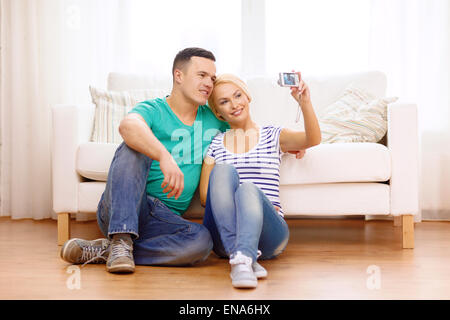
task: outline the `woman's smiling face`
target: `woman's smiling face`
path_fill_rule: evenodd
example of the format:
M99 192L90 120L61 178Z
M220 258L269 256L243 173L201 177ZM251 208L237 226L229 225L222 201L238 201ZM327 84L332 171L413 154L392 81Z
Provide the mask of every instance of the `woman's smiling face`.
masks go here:
M247 96L239 87L232 83L223 83L214 87L213 94L214 104L216 107L218 113L224 120L230 124L244 122L248 120L249 114L249 100Z

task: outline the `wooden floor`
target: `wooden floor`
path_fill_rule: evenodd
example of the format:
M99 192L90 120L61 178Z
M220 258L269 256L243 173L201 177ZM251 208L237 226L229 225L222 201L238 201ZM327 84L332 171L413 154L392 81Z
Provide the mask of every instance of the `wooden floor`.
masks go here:
M73 267L60 259L56 238L57 233L55 221L12 220L8 218L0 218L0 299L309 299L450 299L450 222L423 222L415 225L415 249L401 249L401 229L389 221L339 220L287 220L290 227L290 241L284 253L275 260L260 262L269 272L268 279L258 281L258 288L251 290L238 290L231 286L228 261L212 254L207 261L195 267L186 268L137 266L135 273L130 275L113 275L105 271L105 265L87 265L83 268ZM102 236L95 222L72 222L72 236L93 239Z

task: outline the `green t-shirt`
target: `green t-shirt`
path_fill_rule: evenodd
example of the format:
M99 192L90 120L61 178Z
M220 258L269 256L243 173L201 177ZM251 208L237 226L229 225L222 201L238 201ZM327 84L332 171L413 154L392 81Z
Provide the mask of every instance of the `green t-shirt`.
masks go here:
M164 177L158 161L153 160L148 178L146 187L148 195L158 198L177 214L181 215L186 211L197 188L199 183L203 159L212 140L215 135L220 132L224 132L231 127L225 122L218 120L207 105L199 106L195 121L192 126L185 125L174 113L164 97L138 103L129 113L136 113L141 115L145 120L155 136L165 147L172 155L177 164L184 175L184 189L177 201L174 197L167 198L168 193L164 193L161 187Z

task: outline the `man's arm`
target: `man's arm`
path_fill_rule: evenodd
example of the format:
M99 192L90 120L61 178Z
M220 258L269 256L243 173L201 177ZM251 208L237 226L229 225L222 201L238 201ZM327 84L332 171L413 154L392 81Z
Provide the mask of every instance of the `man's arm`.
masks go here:
M159 162L161 170L164 176L164 180L161 186L164 193L171 191L167 196L169 198L174 195L176 200L181 194L184 188L184 176L182 172L171 155L161 142L157 139L148 125L141 115L134 113L130 113L122 120L119 127L119 131L125 143L131 148L138 152L142 153L150 158Z
M131 148L145 155L154 160L160 161L162 157L170 155L169 153L162 143L156 138L144 119L141 115L134 113L129 113L121 122L119 128L119 132L127 145Z

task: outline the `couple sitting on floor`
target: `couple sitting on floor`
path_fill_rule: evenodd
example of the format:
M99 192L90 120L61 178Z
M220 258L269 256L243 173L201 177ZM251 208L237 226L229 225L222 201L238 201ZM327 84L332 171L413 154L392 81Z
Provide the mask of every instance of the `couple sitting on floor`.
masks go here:
M66 262L81 264L106 262L106 269L113 273L133 273L136 265L185 266L204 261L212 250L219 256L230 259L232 285L239 288L256 287L258 278L267 277L267 272L256 260L274 258L284 250L288 242L289 234L279 197L279 171L282 152L296 153L298 158L303 157L304 150L321 142L320 128L311 103L309 88L302 80L298 87L292 87L290 94L299 104L304 116L305 132L269 125L261 127L251 120L249 109L251 96L245 83L234 75L226 74L216 77L215 57L211 52L198 48L188 48L178 52L173 64L173 87L170 96L142 102L135 106L121 123L119 130L124 141L117 149L109 170L106 187L98 205L97 218L99 226L106 238L94 240L72 239L67 241L61 249L61 256ZM194 223L181 217L188 207L198 186L201 201L205 209L203 224Z

